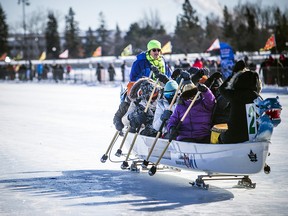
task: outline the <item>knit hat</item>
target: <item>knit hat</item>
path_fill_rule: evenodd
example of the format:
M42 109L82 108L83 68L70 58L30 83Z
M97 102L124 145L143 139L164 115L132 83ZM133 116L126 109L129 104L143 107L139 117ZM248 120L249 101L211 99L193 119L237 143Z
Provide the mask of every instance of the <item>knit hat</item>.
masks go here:
M155 40L150 40L147 45L147 50L149 51L156 48L159 49L161 49L161 43L159 41Z
M233 68L233 72L235 72L242 71L246 66L245 62L243 61L245 60L241 60L237 61Z
M181 96L182 98L187 99L192 97L196 95L197 91L197 87L192 83L188 83L190 84L186 84L183 88Z
M164 97L168 99L173 97L178 87L178 83L176 81L172 80L171 80L167 82L164 87Z
M171 80L167 82L164 87L164 92L169 92L177 90L178 86L178 83L176 81L172 80Z

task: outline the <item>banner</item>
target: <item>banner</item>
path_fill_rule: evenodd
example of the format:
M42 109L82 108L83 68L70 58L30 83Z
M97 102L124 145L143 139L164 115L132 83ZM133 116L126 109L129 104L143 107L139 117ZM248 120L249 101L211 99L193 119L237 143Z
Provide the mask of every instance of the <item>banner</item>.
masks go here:
M121 53L121 56L128 56L133 54L132 45L130 44L126 47L125 47Z
M59 58L68 58L69 54L69 52L67 48L64 52L59 55Z
M213 43L211 45L206 51L207 52L218 49L220 49L220 42L218 38L216 39L215 39Z
M267 41L263 49L264 50L266 51L272 49L274 47L276 47L276 42L274 34L270 36Z
M172 52L172 48L171 41L168 41L162 48L162 54L171 54Z
M228 78L232 73L234 65L234 53L232 48L229 44L221 42L220 43L220 48L221 66L221 72L224 80Z
M39 58L40 61L42 61L46 59L46 52L44 52L46 51L42 52L41 56Z
M221 42L220 43L220 55L221 59L227 59L234 60L234 53L232 48L229 44Z
M98 46L94 52L93 51L92 57L97 57L102 56L102 48L100 45L99 48Z

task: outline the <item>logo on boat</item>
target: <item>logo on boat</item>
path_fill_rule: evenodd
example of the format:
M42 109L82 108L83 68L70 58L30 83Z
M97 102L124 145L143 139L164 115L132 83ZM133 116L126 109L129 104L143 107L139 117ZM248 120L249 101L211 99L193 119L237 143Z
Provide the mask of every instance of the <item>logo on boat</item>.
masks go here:
M251 149L250 152L248 155L248 157L249 157L251 162L257 162L258 160L257 159L257 155L254 153L253 152Z
M195 156L193 155L185 154L185 152L183 156L182 154L179 159L182 159L182 161L176 161L176 164L186 165L186 167L194 169L197 169L198 168L196 163Z

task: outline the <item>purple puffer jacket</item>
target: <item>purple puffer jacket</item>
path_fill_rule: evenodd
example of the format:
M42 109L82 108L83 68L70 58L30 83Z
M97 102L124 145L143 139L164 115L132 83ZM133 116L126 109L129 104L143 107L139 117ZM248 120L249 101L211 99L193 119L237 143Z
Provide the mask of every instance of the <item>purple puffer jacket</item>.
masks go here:
M210 136L210 130L212 126L211 119L213 108L215 104L215 98L212 92L208 89L207 91L200 94L200 98L197 99L191 108L190 111L182 123L178 131L179 135L177 136L176 140L191 139L201 139L205 137ZM180 121L190 104L192 100L183 100L183 104L177 104L177 105L167 124L167 129L169 132L171 127L176 127Z

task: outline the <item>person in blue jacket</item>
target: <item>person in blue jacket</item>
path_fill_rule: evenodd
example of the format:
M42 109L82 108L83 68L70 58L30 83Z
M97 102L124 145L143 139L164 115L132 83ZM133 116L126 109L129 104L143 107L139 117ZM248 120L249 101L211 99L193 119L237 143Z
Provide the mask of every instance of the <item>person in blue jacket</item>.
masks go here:
M136 81L141 78L144 77L149 77L150 73L152 73L151 68L152 67L156 67L161 74L166 75L169 79L171 76L171 70L168 65L168 64L163 57L161 51L161 44L159 41L155 40L150 40L147 45L147 51L141 53L137 55L137 58L132 65L132 67L130 73L130 81ZM157 76L156 78L154 74L152 74L151 78L156 80Z

